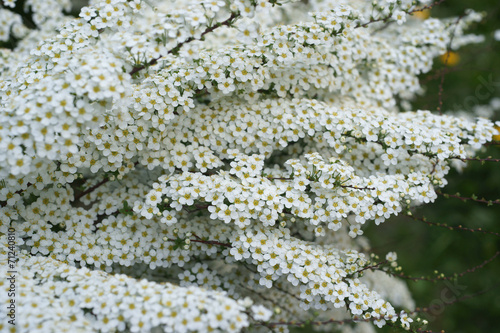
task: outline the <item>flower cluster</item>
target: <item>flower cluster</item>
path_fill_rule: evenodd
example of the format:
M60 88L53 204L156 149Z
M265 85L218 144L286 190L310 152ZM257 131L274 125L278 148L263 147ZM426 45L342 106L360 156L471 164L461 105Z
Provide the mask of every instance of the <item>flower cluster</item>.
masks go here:
M17 328L17 332L54 331L61 332L90 331L111 332L128 330L132 332L145 332L157 329L167 332L194 332L208 330L215 332L237 332L249 325L248 317L242 304L228 297L224 293L192 287L185 288L166 283L155 283L144 279L140 280L121 274L111 275L98 271L92 271L86 268L77 268L49 258L39 257L28 257L24 254L17 283L20 291L19 300L16 304L25 319ZM7 293L2 291L0 298L3 303L8 302ZM1 274L6 275L7 262L2 262ZM10 289L4 281L0 281L0 289ZM0 330L9 330L4 323L0 323ZM6 316L3 308L0 313ZM40 316L41 311L46 315Z
M437 198L435 188L447 185L446 176L454 162L470 157L496 134L495 124L487 119L435 114L424 110L404 112L421 90L418 75L430 71L434 58L452 47L479 41L481 37L465 34L466 27L482 17L472 11L459 20L419 19L410 15L430 1L382 1L194 0L187 1L93 0L75 17L69 16L70 0L29 0L24 2L33 24L12 12L19 4L12 0L0 0L0 41L16 40L11 49L0 49L0 240L5 243L8 228L15 228L21 257L20 312L26 320L18 329L22 332L66 331L199 332L209 331L236 332L243 330L288 332L288 326L271 323L310 319L314 308L317 318L331 323L326 328L350 330L329 319L351 320L361 329L389 324L410 328L413 303L404 284L383 271L370 272L369 242L363 235L363 229ZM397 266L395 253L389 253L386 260Z

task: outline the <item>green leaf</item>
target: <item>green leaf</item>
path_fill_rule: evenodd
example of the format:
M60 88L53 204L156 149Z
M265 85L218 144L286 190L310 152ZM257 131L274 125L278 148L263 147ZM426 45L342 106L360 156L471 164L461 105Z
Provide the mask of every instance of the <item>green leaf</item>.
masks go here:
M123 204L123 208L119 210L119 212L125 215L133 216L134 213L133 212L132 208L129 206L127 201L123 200L122 202Z
M185 243L184 239L178 238L174 241L174 244L173 249L176 250L185 244Z

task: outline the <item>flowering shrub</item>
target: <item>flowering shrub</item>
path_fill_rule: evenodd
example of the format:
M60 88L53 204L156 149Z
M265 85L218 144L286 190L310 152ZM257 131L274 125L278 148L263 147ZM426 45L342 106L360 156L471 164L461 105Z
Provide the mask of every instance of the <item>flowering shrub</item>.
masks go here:
M79 18L69 17L70 0L26 0L23 6L32 13L34 29L24 25L22 17L9 11L16 6L16 0L2 0L0 40L18 39L14 49L0 49L0 179L2 259L5 263L9 230L15 229L19 254L18 332L78 331L189 332L287 331L291 322L314 319L350 332L345 322L355 323L356 331L386 324L411 329L414 304L404 284L392 275L399 269L395 252L387 254L386 260L374 266L362 228L436 199L436 188L444 187L450 167L469 157L497 132L489 120L434 114L428 111L404 112L421 89L417 76L430 70L435 57L461 45L482 40L477 36L463 34L466 27L482 17L472 11L459 20L418 19L410 15L429 5L429 1L326 1L246 0L224 1L95 0L81 10ZM7 293L0 293L2 303L8 302ZM9 324L0 323L2 331L9 331Z

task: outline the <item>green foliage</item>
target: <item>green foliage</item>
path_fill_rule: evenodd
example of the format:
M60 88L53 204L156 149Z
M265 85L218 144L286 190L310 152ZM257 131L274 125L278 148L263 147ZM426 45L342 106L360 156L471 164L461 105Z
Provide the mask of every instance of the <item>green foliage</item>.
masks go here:
M468 8L488 13L483 21L470 31L487 37L484 43L470 45L457 50L460 61L455 67L448 67L436 59L433 71L421 77L421 81L426 88L426 93L415 101L412 109L423 109L436 110L441 101L443 110L471 112L474 105L488 104L491 98L500 97L500 43L492 38L494 31L500 29L500 3L496 0L486 0L475 2L464 0L445 1L431 11L432 17L444 17L459 16ZM426 276L433 277L459 275L493 257L500 248L500 239L494 235L433 226L405 217L399 217L390 220L379 226L370 226L365 232L371 243L373 251L383 256L389 251L395 250L398 254L398 261L405 275L416 277ZM474 271L450 281L436 279L432 281L407 281L418 308L428 308L428 314L422 313L421 318L430 321L426 326L421 326L423 330L454 332L493 332L498 330L498 315L500 311L500 296L498 279L500 268L497 256L493 261ZM462 227L499 232L500 208L498 201L500 194L500 168L497 162L470 161L464 172L452 171L448 176L449 185L440 190L444 193L434 204L419 207L413 215L420 217L426 216L426 221L456 227ZM500 146L491 146L478 156L498 158L500 154ZM481 87L483 99L475 92L486 81L494 82L488 91ZM311 325L304 328L292 328L291 333L315 332ZM403 332L401 328L384 327L377 332ZM456 195L470 199L464 201L457 199ZM500 114L496 113L494 120L500 120ZM444 69L445 73L444 81L441 74ZM443 92L440 98L440 85ZM484 199L484 203L475 201Z
M408 276L431 275L430 267L446 275L463 272L492 257L500 248L499 238L493 235L436 227L402 217L388 221L383 225L366 231L375 251L382 254L392 249L397 251L399 263ZM441 17L460 16L467 7L479 11L485 11L487 15L483 22L474 28L471 32L487 36L484 43L464 47L459 50L460 62L454 67L448 67L437 61L434 70L422 78L424 80L443 69L448 68L442 86L442 110L458 111L463 110L470 112L475 100L479 104L487 104L491 98L500 96L500 42L493 40L493 31L500 29L500 3L495 0L472 2L464 0L453 0L444 2L432 10L432 16ZM438 281L434 283L424 281L408 282L418 307L435 306L428 315L421 316L429 321L426 330L453 332L491 332L499 330L497 322L500 311L500 297L498 279L500 268L497 258L476 271L457 278L456 282ZM448 177L449 185L442 189L448 198L441 195L434 204L420 207L413 215L426 217L431 222L499 232L500 207L497 203L500 196L500 173L499 164L495 162L470 161L463 173L452 171ZM435 109L439 104L439 91L442 78L439 74L426 83L426 94L413 105L415 109ZM493 82L499 82L491 88L487 98L482 99L477 96L476 90L490 75ZM491 156L499 158L500 146L492 146L481 153L480 157ZM450 194L471 198L465 203ZM399 329L383 328L383 332L400 331ZM485 198L486 203L473 202ZM455 304L439 306L447 301ZM500 120L500 115L496 114L494 120Z
M127 201L124 200L122 203L123 203L123 208L119 210L119 212L125 215L128 215L133 216L134 214L132 209L133 208L129 206Z

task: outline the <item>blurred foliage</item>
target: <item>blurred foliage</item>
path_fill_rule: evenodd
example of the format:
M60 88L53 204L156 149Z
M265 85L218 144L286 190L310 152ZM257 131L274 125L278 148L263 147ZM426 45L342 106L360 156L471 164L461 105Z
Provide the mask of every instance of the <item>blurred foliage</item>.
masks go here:
M472 2L467 0L448 0L431 9L431 16L440 18L453 17L460 17L469 7L477 12L482 12L486 15L482 22L471 28L468 32L485 36L485 42L478 44L466 45L455 52L459 57L459 62L453 66L445 66L440 58L436 60L433 71L428 74L422 75L421 80L426 89L425 95L417 99L414 104L414 108L436 110L439 105L439 93L442 76L438 74L444 69L446 73L442 87L442 95L443 111L449 110L454 111L460 110L471 111L474 102L486 105L493 96L500 97L500 68L498 64L500 60L500 43L493 38L494 31L500 29L500 2L496 0L484 0ZM484 80L488 81L490 74L496 85L492 91L482 89L480 94L476 95L476 87L483 85Z
M426 94L414 102L414 109L436 110L440 103L439 90L442 81L442 111L472 111L474 104L487 105L492 97L500 97L500 42L493 39L494 31L500 29L500 2L496 0L485 0L474 2L463 0L449 0L432 9L431 17L461 16L467 8L486 13L485 19L470 30L471 33L486 35L485 43L470 45L455 51L459 62L451 66L446 66L441 58L437 60L432 73L421 76L426 88ZM383 255L389 251L397 250L398 261L407 276L435 276L435 270L448 276L465 271L492 257L500 248L500 239L493 235L448 229L429 225L404 217L399 217L376 227L371 226L366 232L376 253ZM407 281L418 307L435 306L435 310L421 316L429 321L427 330L453 332L498 332L498 316L500 312L499 257L478 270L458 278L456 283L417 281ZM489 206L469 201L465 203L458 199L440 197L435 203L419 207L413 216L425 217L432 222L500 232L500 205ZM500 198L500 164L492 162L483 163L471 161L462 172L452 171L448 177L449 183L441 192L452 194L459 192L462 197L478 196L493 200ZM500 146L490 146L477 156L500 158ZM494 83L489 91L484 88L484 80ZM383 328L381 332L402 331L399 329ZM443 301L454 302L454 304L440 307ZM500 115L496 113L493 120L500 120ZM444 81L439 73L445 69ZM477 95L476 88L483 86Z
M380 254L397 249L400 264L406 274L414 276L433 275L434 270L449 275L465 271L492 257L500 248L500 239L493 235L454 230L431 226L404 217L393 220L379 228L372 228L373 232L370 238ZM484 43L466 46L456 51L460 59L458 65L448 67L437 61L433 73L437 73L444 68L452 70L445 75L442 87L442 111L471 111L474 102L480 105L488 104L491 98L500 96L500 42L493 39L494 31L500 29L500 2L496 0L469 1L465 0L448 0L432 10L431 15L435 17L460 16L468 7L487 15L482 22L469 31L473 33L485 35L486 39ZM465 299L445 307L434 315L421 317L429 319L428 330L452 332L498 332L498 316L500 312L499 257L482 268L458 279L456 285L442 282L408 282L418 307L428 307L448 298ZM440 197L434 204L423 206L415 211L414 216L425 216L430 221L455 226L462 225L468 227L499 232L500 205L489 206L469 201L465 203L457 199ZM465 197L477 196L493 200L500 198L500 164L492 162L483 163L471 161L463 172L452 171L448 177L449 183L441 192L452 194L458 192ZM439 104L439 93L442 76L426 82L426 94L414 104L415 108L435 110ZM477 156L500 158L500 146L490 146ZM484 88L483 80L495 82L489 91ZM482 93L488 97L477 94L476 89L483 84ZM494 120L500 120L500 114L493 115ZM466 298L477 293L482 293L470 298Z
M478 12L485 12L486 16L482 22L471 28L469 32L486 36L484 43L468 45L455 51L458 58L452 66L445 66L444 59L436 59L433 71L420 77L425 89L424 95L417 98L413 104L413 109L437 110L441 99L443 112L454 111L472 111L473 106L488 104L491 99L500 96L500 42L493 39L494 31L500 29L500 2L496 0L469 1L465 0L447 0L431 10L431 17L460 17L468 7ZM406 275L417 277L422 276L436 277L435 270L448 276L465 271L492 257L500 248L500 239L493 235L441 228L399 216L378 226L370 225L364 232L370 240L374 252L383 257L388 251L398 252L398 261ZM418 308L436 306L430 314L421 314L421 318L430 321L426 329L435 332L497 332L500 309L500 257L474 272L466 274L455 282L407 281ZM500 232L500 205L489 206L469 201L465 203L458 199L439 197L435 203L419 207L413 214L417 217L425 216L431 222ZM493 162L484 163L471 161L463 172L451 171L448 177L449 183L441 192L451 194L459 192L461 196L468 197L475 195L491 200L500 199L500 164ZM490 146L477 156L500 158L500 146ZM494 83L489 91L483 88L477 93L478 86L484 86L484 80ZM377 332L402 332L399 328L384 327ZM290 330L297 333L314 332L311 327ZM500 114L496 113L492 119L500 121ZM443 302L453 302L453 305L441 306ZM445 74L443 82L440 74L444 69ZM441 81L443 93L439 96Z

